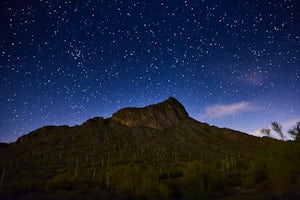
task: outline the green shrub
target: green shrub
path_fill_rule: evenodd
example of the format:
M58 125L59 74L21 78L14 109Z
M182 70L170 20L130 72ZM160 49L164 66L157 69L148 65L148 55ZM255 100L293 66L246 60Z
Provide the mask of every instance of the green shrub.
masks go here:
M250 173L250 178L252 178L253 184L254 184L265 181L267 180L269 175L268 168L268 163L266 159L267 158L258 158L257 161L256 159L252 165L252 167Z
M71 190L74 185L75 179L73 178L75 177L68 173L59 173L61 174L57 174L46 182L46 189L51 191L52 190L58 189Z
M159 180L170 179L181 177L183 176L183 171L181 169L177 168L169 168L171 169L166 169L162 171L159 175Z
M290 165L292 164L288 162L283 160L275 160L271 161L268 167L269 173L269 179L271 187L272 190L274 195L279 196L280 196L286 193L289 186L292 182L293 178L293 170L294 166Z
M217 177L217 173L215 168L214 167L207 164L201 162L201 161L198 161L190 163L184 168L183 175L183 176L178 185L178 189L183 199L206 199L210 198L212 194L217 181L216 182Z
M167 185L167 184L159 182L160 181L153 180L149 178L143 178L145 179L141 180L141 184L137 187L134 193L135 196L139 198L144 198L156 200L154 199L170 199L172 192L168 186Z
M124 166L120 166L118 167L114 167L111 172L111 183L112 187L116 189L118 193L130 192L133 193L140 184L141 180L143 177L144 176L144 172L138 167Z
M5 194L11 196L19 195L20 194L24 194L30 192L42 191L43 189L43 185L41 182L34 180L18 180L20 181L15 181L4 184L2 189L0 190L0 194Z

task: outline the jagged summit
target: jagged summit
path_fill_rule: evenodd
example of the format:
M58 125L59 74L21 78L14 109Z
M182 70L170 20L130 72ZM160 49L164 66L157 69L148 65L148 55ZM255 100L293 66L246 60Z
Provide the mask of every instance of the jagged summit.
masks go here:
M172 127L176 124L181 121L189 118L188 114L182 104L172 97L169 97L168 99L160 103L152 105L147 106L143 108L125 108L120 110L113 114L112 119L113 121L117 121L124 125L132 127L135 126L141 126L148 127L160 130L164 130Z
M179 101L172 97L169 97L168 99L160 103L152 105L147 106L143 108L125 108L118 111L109 119L105 119L102 117L96 117L89 119L80 126L78 127L94 127L98 128L106 126L108 121L116 122L129 127L139 126L152 128L158 130L165 130L171 128L181 121L189 118L188 114L183 106ZM65 126L45 126L40 128L18 138L17 143L21 143L25 141L33 138L45 136L51 132L64 132L73 127Z

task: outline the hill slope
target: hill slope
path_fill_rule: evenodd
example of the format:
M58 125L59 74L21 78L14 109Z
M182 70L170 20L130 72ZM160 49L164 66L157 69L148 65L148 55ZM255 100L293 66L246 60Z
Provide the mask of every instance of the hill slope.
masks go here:
M300 187L300 171L297 166L300 166L300 145L293 142L283 142L267 138L258 138L228 129L222 129L199 122L189 117L184 108L176 99L170 98L163 102L143 108L125 108L115 113L112 117L107 119L96 117L88 120L80 126L46 126L21 137L15 143L0 146L0 197L20 199L24 198L47 199L55 198L74 199L96 199L100 197L104 199L127 199L136 198L159 199L163 198L184 199L209 199L272 198L285 197L290 198L298 196L297 192Z

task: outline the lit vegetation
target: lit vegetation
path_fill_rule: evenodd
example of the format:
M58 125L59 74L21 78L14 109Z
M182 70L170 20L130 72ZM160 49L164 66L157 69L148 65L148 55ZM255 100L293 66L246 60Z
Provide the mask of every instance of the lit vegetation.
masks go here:
M0 147L0 198L10 197L30 199L43 199L50 196L55 199L63 196L68 199L191 199L227 199L266 199L278 197L288 198L300 189L300 144L296 141L283 142L269 138L258 138L227 129L221 129L200 123L192 119L187 119L168 131L160 131L143 127L127 127L106 119L104 125L93 124L70 127L46 127L33 132L14 143Z

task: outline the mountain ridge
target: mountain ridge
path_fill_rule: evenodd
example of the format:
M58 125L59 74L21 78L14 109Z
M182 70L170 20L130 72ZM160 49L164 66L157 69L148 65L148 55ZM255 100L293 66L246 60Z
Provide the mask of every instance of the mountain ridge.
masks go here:
M300 188L300 172L297 167L300 163L300 147L297 143L280 141L269 138L260 138L226 128L220 128L203 123L189 117L182 104L172 97L162 102L142 108L127 108L117 111L111 118L96 117L89 119L80 125L72 126L46 126L35 130L26 135L20 137L15 143L7 144L0 144L0 199L33 199L28 195L32 193L34 199L60 199L67 194L58 191L70 191L72 197L66 199L90 199L95 193L95 199L105 194L105 199L188 199L190 193L196 195L195 199L220 199L235 196L230 199L260 199L257 195L264 191L266 198L285 195L295 188ZM286 172L282 174L282 163ZM83 197L83 190L87 196ZM18 198L9 198L13 195ZM59 196L54 196L57 191Z
M112 114L112 116L108 118L98 117L94 117L87 120L80 125L75 126L91 126L102 127L107 125L109 121L112 122L116 122L128 127L135 127L139 126L146 127L158 130L165 130L169 129L173 127L178 123L182 121L190 118L184 107L178 100L173 97L169 97L169 98L161 102L143 107L127 107L119 110ZM55 126L51 125L47 125L30 132L22 136L17 139L17 143L23 142L24 140L38 136L42 136L39 133L50 131L54 129L73 128L67 125Z

